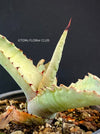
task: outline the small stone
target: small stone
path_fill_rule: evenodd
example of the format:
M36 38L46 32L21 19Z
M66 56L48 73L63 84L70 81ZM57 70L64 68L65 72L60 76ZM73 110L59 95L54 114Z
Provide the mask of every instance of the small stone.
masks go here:
M51 125L47 123L46 124L46 128L49 127L51 127Z
M11 107L9 106L7 106L6 109L7 110Z
M81 127L76 126L71 128L70 129L70 133L73 134L85 134L82 129L79 128Z
M10 130L10 127L8 123L6 126L7 131L8 130Z
M65 123L63 123L63 128L68 128L69 127L70 128L75 126L75 124Z
M58 121L56 121L55 124L57 126L61 123Z
M60 117L59 116L58 121L62 122L63 119Z
M90 122L86 122L86 121L81 125L85 126L88 130L91 130L96 131L96 127Z
M19 105L21 109L24 109L25 107L25 103L22 103Z
M47 134L41 131L37 134Z
M15 100L9 100L10 105L20 104L19 103L19 102Z
M0 100L0 105L6 105L8 102L8 100L6 99L4 100Z
M93 132L92 131L88 131L88 132L85 133L87 134L92 134ZM98 134L99 134L99 133L98 132Z
M21 131L14 131L16 132L12 132L11 134L25 134Z
M57 134L62 134L62 128L61 127L57 127L57 128L56 132L57 130L56 134L59 133Z
M71 128L74 128L75 124L65 123L63 123L63 128L62 126L63 132L65 134L69 133Z
M47 129L46 127L43 131L42 130L43 134L48 134L53 131L52 130L49 126ZM39 134L40 134L40 133L39 132ZM42 134L42 133L41 132L41 134Z
M84 119L88 117L91 117L91 115L84 111L81 115L81 118Z
M84 110L84 107L80 107L82 108L75 108L79 111Z
M40 131L44 129L44 128L43 124L39 129Z
M33 134L38 134L38 132L36 131L34 131Z

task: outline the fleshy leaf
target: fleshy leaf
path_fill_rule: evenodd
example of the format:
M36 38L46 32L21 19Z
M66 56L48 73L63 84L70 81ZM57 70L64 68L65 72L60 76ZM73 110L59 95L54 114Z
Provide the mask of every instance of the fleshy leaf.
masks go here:
M89 74L89 76L86 76L83 80L76 82L78 83L72 84L68 87L64 86L65 85L60 85L59 87L54 85L51 87L47 87L42 95L39 95L32 100L28 103L28 109L29 113L44 117L45 118L49 117L53 114L59 111L63 111L68 109L73 108L81 107L93 105L99 105L100 103L100 79L98 77Z
M42 76L39 72L37 68L33 65L32 61L25 56L21 50L17 48L14 44L8 41L4 36L0 35L0 64L5 68L18 84L23 90L28 100L29 100L35 96L36 95L35 92L37 90L40 80L41 82Z
M45 60L43 59L42 59L38 62L37 67L37 68L42 75L46 75L45 74L50 63L51 62L49 62L45 64L44 65ZM57 78L55 76L53 83L55 85L57 85ZM41 83L41 82L40 81L40 83ZM39 91L39 93L40 93L40 92Z
M97 94L100 94L100 79L96 76L89 73L88 73L88 76L85 76L85 78L82 80L80 79L78 80L78 82L74 83L71 84L70 87L75 87L77 89L81 91L82 90L85 91L86 90L86 91L94 91L95 92L96 90ZM95 90L95 91L94 90Z
M37 67L38 71L42 74L44 73L46 69L44 64L45 60L43 59L42 59L38 62Z
M45 120L40 117L33 115L27 113L19 110L17 109L13 106L10 106L12 107L8 107L10 108L4 113L0 115L0 129L4 129L8 123L12 121L16 123L23 123L29 125L36 124L34 125L38 125L42 124L40 125L44 124Z
M43 91L43 87L48 87L52 85L56 76L57 70L58 72L59 65L62 55L62 53L64 46L68 31L69 28L71 23L71 18L67 27L64 31L60 39L61 40L59 40L54 52L49 64L48 68L47 68L46 72L43 77L39 85L38 91L39 90L41 90L42 89Z

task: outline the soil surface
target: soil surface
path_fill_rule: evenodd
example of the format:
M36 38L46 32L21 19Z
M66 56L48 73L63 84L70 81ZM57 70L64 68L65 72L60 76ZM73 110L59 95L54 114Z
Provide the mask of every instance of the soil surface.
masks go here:
M99 129L100 129L100 112L99 112L96 110L92 109L89 107L81 107L83 108L69 109L66 111L57 113L56 117L52 120L52 123L46 123L45 125L39 126L32 125L30 126L23 124L11 122L7 125L5 129L1 129L0 132L0 134L91 134L95 131ZM9 106L13 105L17 107L19 109L25 111L27 111L26 107L26 103L15 100L9 100L5 99L7 100L0 100L0 114L1 114L7 110L5 109Z

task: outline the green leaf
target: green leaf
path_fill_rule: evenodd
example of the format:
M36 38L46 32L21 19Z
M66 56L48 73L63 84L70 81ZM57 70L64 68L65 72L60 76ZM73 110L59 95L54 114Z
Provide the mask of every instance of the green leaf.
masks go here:
M67 30L65 29L60 39L61 40L59 40L54 52L49 64L47 69L39 85L38 89L40 92L41 88L43 91L43 87L48 87L52 85L55 79L57 71L58 71L59 65L61 59L64 46L68 31L68 28Z
M28 103L28 109L29 113L44 117L45 118L49 117L53 114L60 111L64 111L68 109L73 108L88 106L93 105L100 105L100 79L97 77L91 74L88 75L90 76L86 76L83 80L81 80L74 84L72 84L68 87L64 86L65 85L60 85L59 87L54 85L50 87L46 87L44 90L44 93L41 95L39 95L32 100Z
M42 78L42 75L41 74L35 66L34 66L32 61L25 56L21 50L17 48L14 44L8 41L4 36L0 35L0 63L8 72L23 90L28 100L29 100L35 96L36 95L36 91L40 82Z

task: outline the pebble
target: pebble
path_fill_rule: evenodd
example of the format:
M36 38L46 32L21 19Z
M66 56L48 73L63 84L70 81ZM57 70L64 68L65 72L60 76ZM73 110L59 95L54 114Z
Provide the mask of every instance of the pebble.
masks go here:
M81 113L82 120L83 119L84 119L88 117L91 117L91 115L84 111L85 112Z
M18 106L20 106L20 109L24 109L25 107L25 103L22 103Z
M14 100L9 100L10 105L19 104L19 102Z
M34 131L33 134L38 134L38 132L36 131Z
M5 106L8 102L8 100L6 99L4 100L0 100L0 105L4 105L5 103Z
M48 127L53 127L49 124L47 122L45 126Z
M60 117L59 116L58 121L61 121L61 123L63 119Z
M69 127L70 128L75 126L75 124L65 123L63 123L63 127L64 129Z
M21 131L14 131L16 132L12 132L11 134L25 134Z
M92 131L88 131L88 132L85 133L87 134L92 134L93 132ZM98 132L98 134L99 134L99 133Z
M44 128L43 124L40 128L39 126L39 130L43 130Z
M61 123L58 121L56 121L55 124L57 126Z

